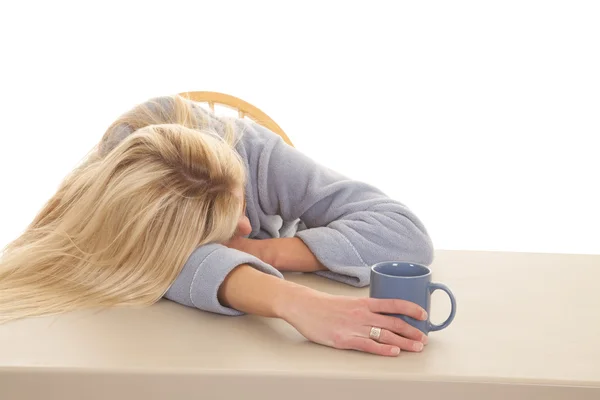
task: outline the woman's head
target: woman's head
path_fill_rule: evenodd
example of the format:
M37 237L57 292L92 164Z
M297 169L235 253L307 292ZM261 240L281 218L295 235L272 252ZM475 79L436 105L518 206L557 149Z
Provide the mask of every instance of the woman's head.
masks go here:
M0 259L0 322L27 316L53 314L76 309L128 305L148 305L160 299L179 273L190 254L200 245L212 242L224 242L235 234L243 209L243 190L246 178L244 165L230 142L201 125L201 119L209 115L193 114L195 105L177 97L148 103L129 113L129 118L113 124L89 159L71 173L24 233L6 248Z
M175 124L197 130L202 130L223 137L226 142L233 145L235 138L235 128L233 122L209 113L193 102L180 96L164 96L151 99L136 106L122 115L112 123L103 136L98 147L99 155L103 156L107 154L132 133L147 126L165 124Z

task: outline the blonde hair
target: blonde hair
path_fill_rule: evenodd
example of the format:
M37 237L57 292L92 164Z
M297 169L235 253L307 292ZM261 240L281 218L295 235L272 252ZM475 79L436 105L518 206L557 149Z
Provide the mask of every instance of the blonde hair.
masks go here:
M100 142L85 161L68 176L23 234L5 248L0 258L0 323L29 316L50 315L80 309L150 305L161 298L178 275L189 256L196 248L206 243L226 241L233 236L242 208L242 200L234 191L243 189L246 177L244 165L233 147L233 126L215 118L187 100L176 96L155 99L138 106L118 119L107 131Z

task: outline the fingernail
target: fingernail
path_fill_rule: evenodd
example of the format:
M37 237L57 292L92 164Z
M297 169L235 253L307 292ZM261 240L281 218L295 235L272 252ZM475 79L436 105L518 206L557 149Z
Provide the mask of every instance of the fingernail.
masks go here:
M423 344L427 344L428 343L428 339L427 335L423 335L421 341Z
M426 320L428 316L428 315L426 311L423 311L422 314L422 320Z
M423 343L419 342L415 342L413 345L414 350L417 351L422 351L423 347Z
M391 349L391 353L394 355L399 355L400 351L400 348L396 347L394 347Z

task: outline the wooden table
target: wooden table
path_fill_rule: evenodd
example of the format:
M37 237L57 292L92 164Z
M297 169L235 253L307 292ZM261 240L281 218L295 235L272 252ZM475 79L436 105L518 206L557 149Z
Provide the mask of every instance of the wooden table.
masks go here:
M458 309L456 318L448 329L430 334L430 343L422 353L403 353L397 358L385 358L352 351L341 351L309 343L291 327L282 321L251 316L227 317L210 314L165 301L141 310L123 309L94 313L76 313L56 318L39 318L0 325L0 400L35 399L226 399L380 399L395 398L418 399L600 399L600 256L451 251L438 251L433 265L434 279L451 287L457 297ZM312 275L291 275L286 278L332 293L367 296L369 290L353 288ZM439 322L446 317L449 307L443 293L433 297L432 319Z

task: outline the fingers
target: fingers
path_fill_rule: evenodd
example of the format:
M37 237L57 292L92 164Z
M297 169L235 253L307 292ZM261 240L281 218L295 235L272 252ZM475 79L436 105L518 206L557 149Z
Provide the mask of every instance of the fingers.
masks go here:
M420 341L412 340L405 337L400 336L386 329L382 329L381 334L378 340L379 343L389 345L400 348L401 350L413 352L419 352L423 350L423 343ZM368 327L367 329L366 335L368 336Z
M393 357L397 356L401 352L399 347L387 344L379 343L367 338L356 336L348 338L345 348L383 356Z
M370 311L376 313L396 314L400 314L408 316L418 320L427 320L427 313L423 308L414 303L408 301L397 299L388 299L366 298L365 300Z
M427 343L427 336L418 329L399 318L377 314L373 314L371 323L371 326L379 327L387 330L393 333L398 334L406 338L421 342L425 344Z
M338 348L342 348L360 351L383 356L389 356L393 357L398 355L402 350L412 352L419 352L423 350L423 343L405 338L395 334L383 328L378 341L368 338L368 332L365 334L367 337L356 336L352 336L346 339L343 346L337 346Z

